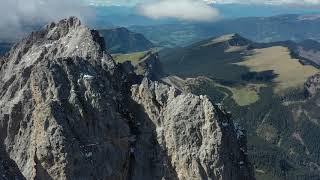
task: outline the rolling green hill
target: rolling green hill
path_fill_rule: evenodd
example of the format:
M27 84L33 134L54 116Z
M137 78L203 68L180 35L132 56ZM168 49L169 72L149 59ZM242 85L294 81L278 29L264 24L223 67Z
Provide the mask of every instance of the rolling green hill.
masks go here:
M320 109L320 95L315 95L309 98L305 94L305 83L310 77L320 72L316 67L304 62L312 62L311 58L301 57L297 50L299 46L308 49L306 45L291 42L267 43L255 43L236 34L231 34L208 39L183 48L165 50L160 54L165 73L171 75L163 80L180 87L179 89L207 95L216 102L220 102L231 111L236 122L248 130L249 155L254 163L258 180L271 179L301 179L320 178L320 157L316 155L320 153L319 139L320 135L320 126L318 113Z
M125 28L113 28L115 29L99 30L100 34L104 37L106 45L107 50L111 53L129 53L142 51L146 51L155 46L141 34L132 32Z

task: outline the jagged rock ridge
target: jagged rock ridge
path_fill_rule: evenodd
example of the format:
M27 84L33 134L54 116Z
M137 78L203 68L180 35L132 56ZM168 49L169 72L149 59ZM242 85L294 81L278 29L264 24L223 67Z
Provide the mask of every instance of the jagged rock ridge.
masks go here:
M237 179L250 179L252 174L249 163L246 156L246 140L243 132L234 126L227 113L221 107L212 105L208 98L204 96L196 96L192 94L185 94L174 88L158 82L152 82L145 79L140 85L136 85L132 87L133 97L135 101L142 105L145 111L155 127L158 142L166 151L175 170L178 179L224 179L228 180Z
M151 179L254 179L251 165L247 159L244 135L235 128L228 115L217 107L212 105L207 98L182 93L175 89L159 82L153 82L147 79L143 80L140 85L131 86L139 81L139 77L128 71L121 65L116 65L111 56L105 53L103 40L96 31L85 28L78 19L73 17L47 26L42 30L31 34L15 46L0 64L0 149L2 149L0 159L10 163L11 171L4 171L0 162L0 173L9 176L15 176L27 179Z

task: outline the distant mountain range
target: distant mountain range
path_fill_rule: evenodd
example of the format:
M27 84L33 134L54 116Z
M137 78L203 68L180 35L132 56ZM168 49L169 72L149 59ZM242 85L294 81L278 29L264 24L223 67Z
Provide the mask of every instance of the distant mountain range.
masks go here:
M112 26L124 26L126 27L134 25L141 25L143 26L148 25L152 25L171 24L183 22L175 19L166 18L162 19L154 19L146 17L140 14L136 7L132 1L125 1L126 6L109 6L105 3L111 4L106 1L100 1L105 5L97 4L92 3L92 7L96 13L96 18L89 24L94 26L94 28L108 28ZM266 5L238 4L231 3L233 4L225 3L227 4L213 4L214 8L218 9L220 14L220 19L232 19L244 17L267 17L279 15L284 14L315 14L320 13L319 8L313 8L297 7ZM132 3L132 6L128 5L128 3Z
M180 23L163 25L145 26L133 26L129 27L130 30L144 34L149 39L157 45L169 47L181 46L185 46L194 42L214 36L219 36L224 34L235 33L258 42L270 42L291 40L294 41L302 41L308 39L319 41L320 37L319 31L320 25L320 15L293 15L282 15L270 17L253 17L223 20L210 23Z
M204 40L183 48L166 49L159 54L166 75L164 79L167 83L175 86L179 89L197 94L203 94L208 95L210 99L219 102L230 110L236 122L247 129L249 136L249 155L256 168L256 178L260 180L269 179L277 180L288 179L303 179L320 178L320 169L319 146L318 141L320 137L319 105L320 95L317 90L319 89L320 70L316 68L318 64L319 43L309 40L298 43L291 41L286 41L271 43L256 43L237 34L229 34Z
M100 34L104 37L106 45L107 50L111 53L128 53L148 50L153 47L155 46L141 34L132 32L125 28L121 27L120 28L116 28L104 30L99 30Z
M179 47L187 46L195 42L214 36L219 36L224 34L237 33L244 37L251 39L256 42L273 42L286 41L290 40L296 42L304 41L309 39L311 40L320 41L320 33L317 32L320 28L320 15L282 15L270 17L252 17L233 19L227 19L209 23L181 23L174 21L165 21L161 24L143 23L137 23L138 25L126 28L113 28L114 24L106 21L112 17L117 12L111 11L103 16L100 14L96 21L97 24L92 23L92 25L101 28L100 32L108 41L109 50L113 53L125 53L146 50L153 46L162 47ZM3 47L1 53L5 52L8 49ZM120 7L121 11L125 11L126 10ZM98 9L102 12L104 8ZM27 28L29 32L31 28ZM305 29L309 29L306 33ZM138 24L144 24L143 26Z

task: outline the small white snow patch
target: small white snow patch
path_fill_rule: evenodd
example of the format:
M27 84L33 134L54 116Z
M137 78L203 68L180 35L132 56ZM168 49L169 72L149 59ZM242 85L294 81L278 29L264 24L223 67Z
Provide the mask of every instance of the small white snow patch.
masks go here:
M52 46L52 43L48 44L45 44L45 48L48 48Z
M84 76L83 74L83 78L89 80L94 79L94 76L89 75L85 74Z

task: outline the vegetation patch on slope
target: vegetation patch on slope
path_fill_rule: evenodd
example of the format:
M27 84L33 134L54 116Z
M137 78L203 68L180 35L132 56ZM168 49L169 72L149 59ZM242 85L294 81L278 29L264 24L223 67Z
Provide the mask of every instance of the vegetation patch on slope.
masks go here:
M147 55L148 51L144 51L142 52L138 52L126 54L115 54L113 55L113 59L118 63L123 63L127 61L129 61L134 65L138 64L140 61L142 59Z
M259 94L261 88L266 87L266 85L264 84L249 84L241 86L227 86L216 83L214 84L218 87L221 87L231 91L232 95L232 99L236 102L237 105L242 106L247 106L253 104L259 100L260 99Z
M265 48L261 49L257 49L253 50L253 54L247 57L245 61L236 64L243 66L249 67L251 71L259 72L263 72L271 70L278 76L272 81L276 84L275 91L278 95L282 93L289 89L301 88L307 79L309 77L319 72L319 70L312 66L306 65L301 64L298 59L293 59L290 55L288 48L280 46L275 46L273 47Z
M221 94L219 98L215 99L215 101L220 98L221 102L222 102L228 98L232 98L236 103L237 105L242 106L247 106L252 104L256 102L260 99L259 95L261 87L262 88L267 86L264 84L250 84L235 86L229 86L223 85L211 79L204 76L195 78L188 78L185 80L179 77L175 76L170 76L163 80L178 87L178 89L181 89L186 90L186 89L190 90L195 93L200 94L211 94L214 92L207 92L209 91L213 91L213 89L220 92L219 94ZM222 94L223 96L222 98L221 96Z
M229 88L232 91L233 95L232 97L239 106L247 106L252 104L258 101L259 99L259 94L258 94L261 87L263 87L263 85L255 84L249 84L251 85L241 87Z

